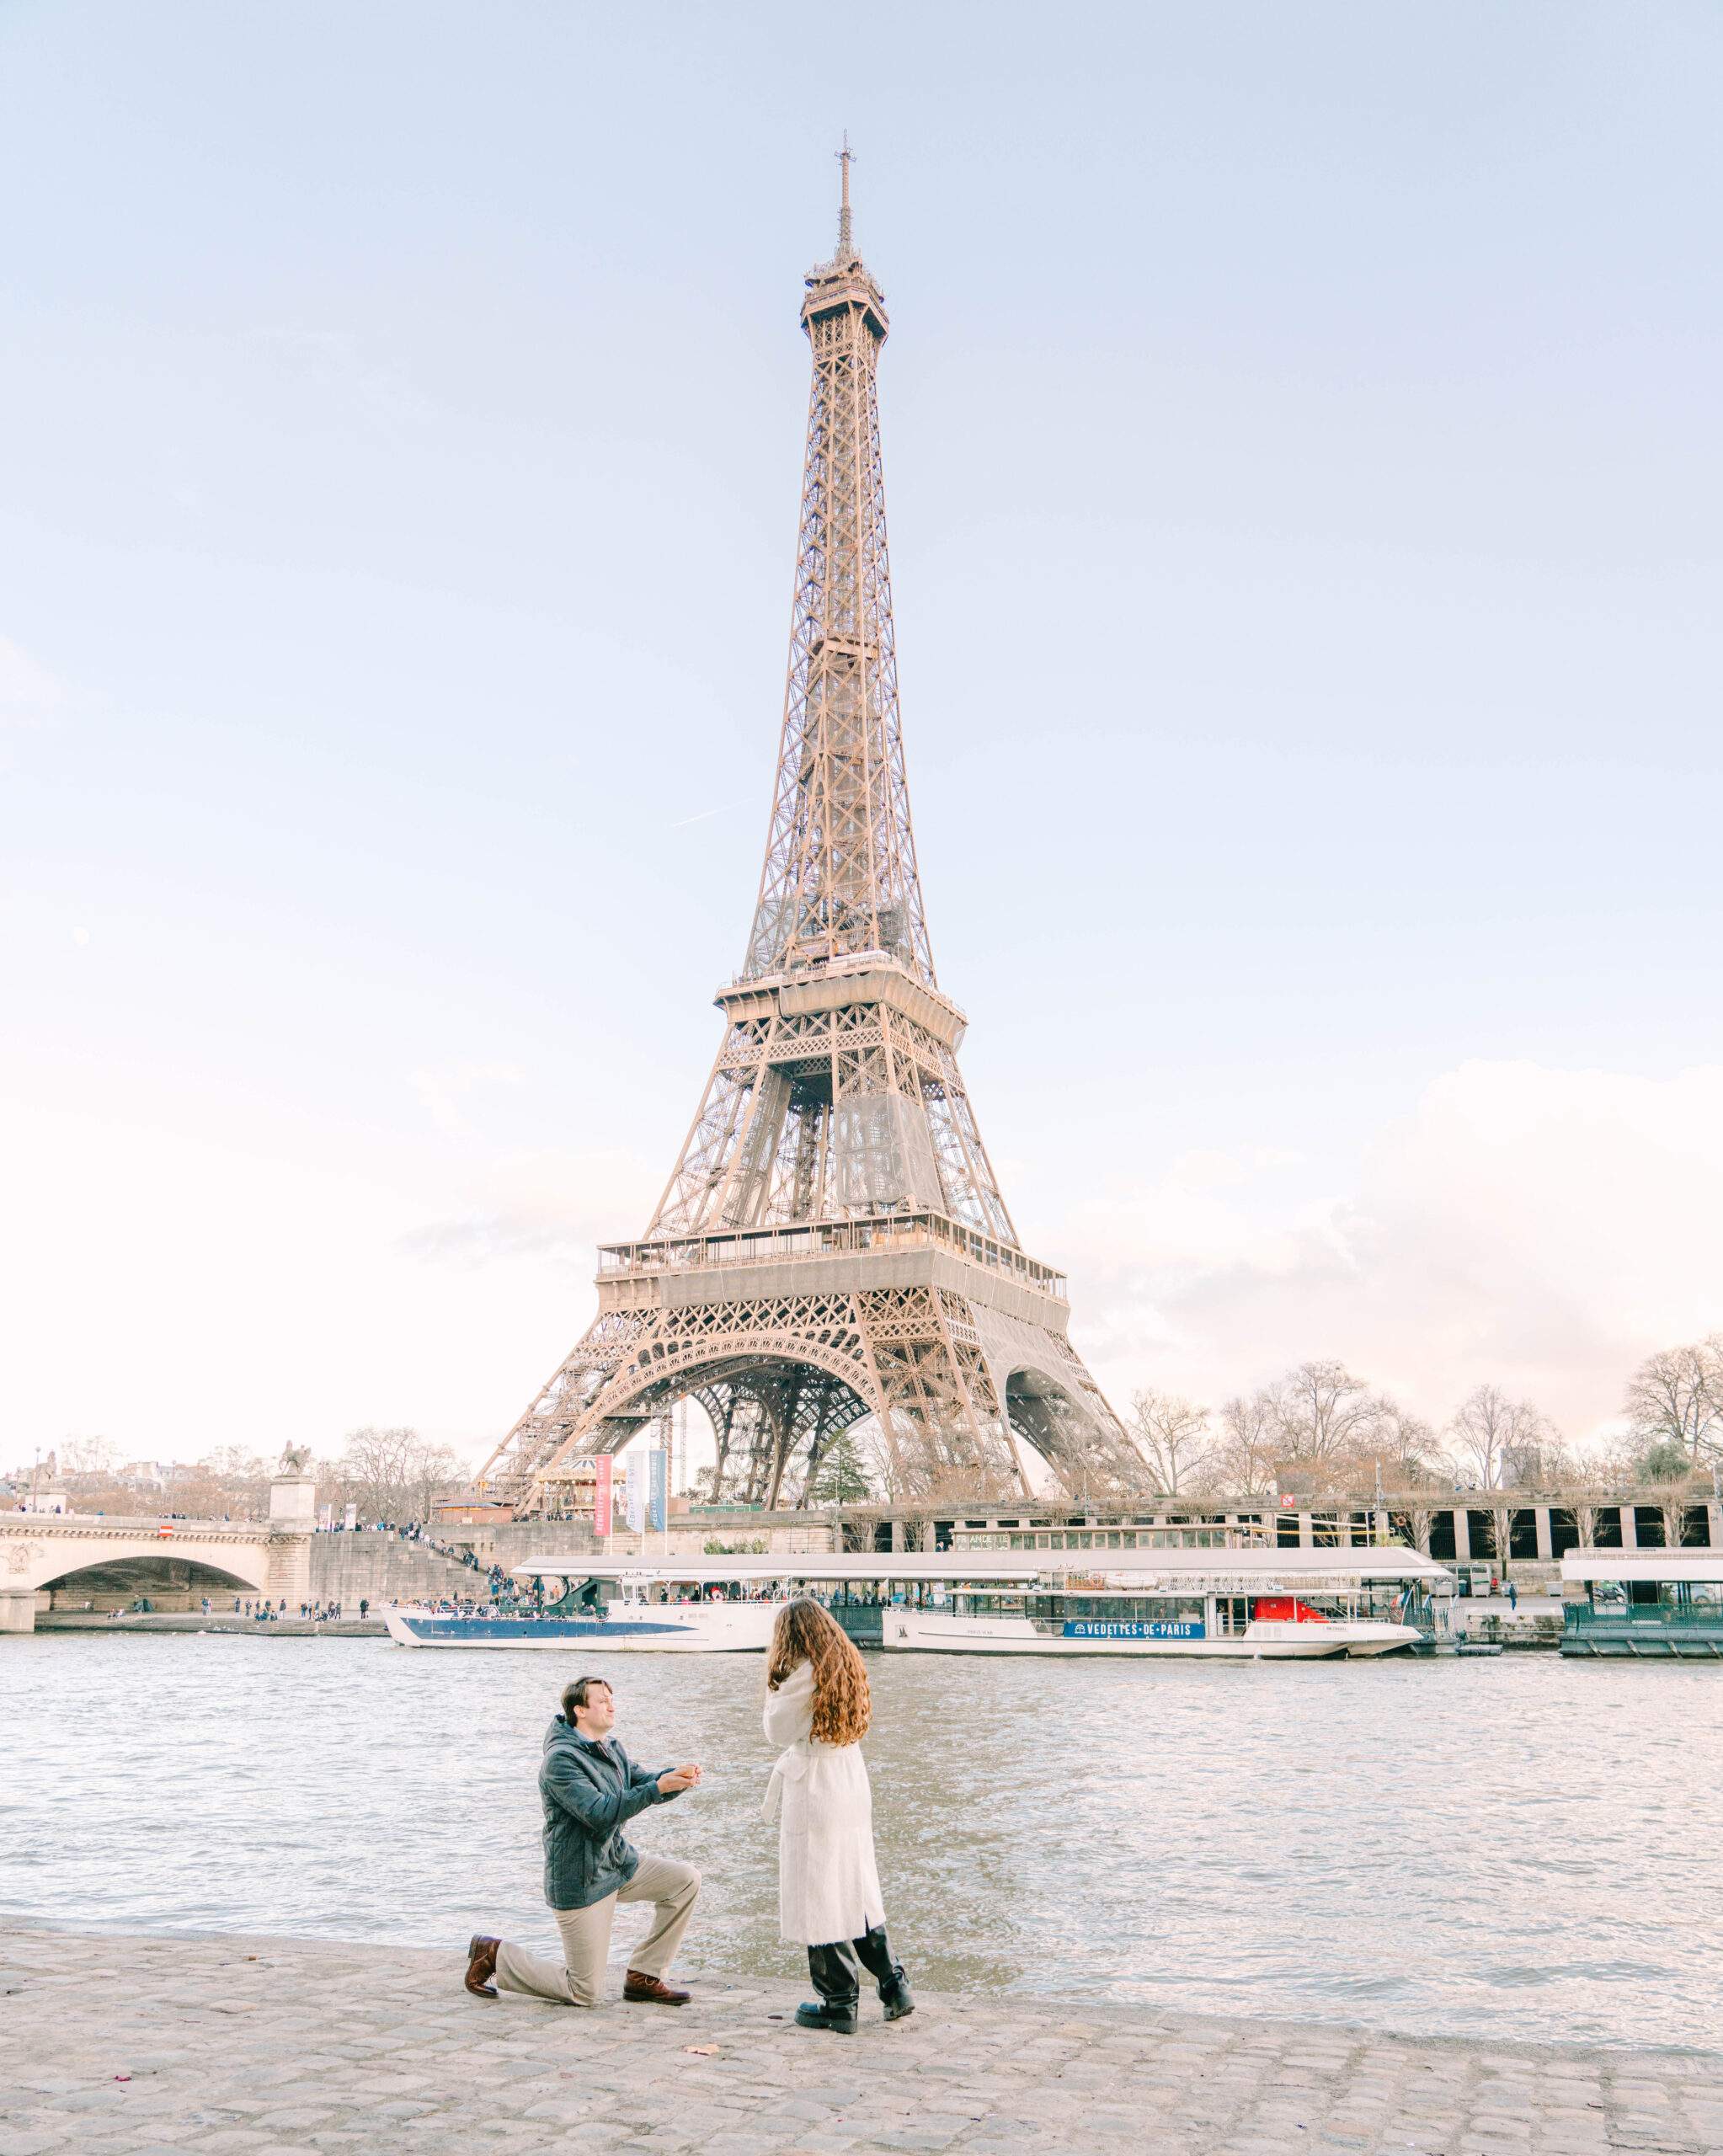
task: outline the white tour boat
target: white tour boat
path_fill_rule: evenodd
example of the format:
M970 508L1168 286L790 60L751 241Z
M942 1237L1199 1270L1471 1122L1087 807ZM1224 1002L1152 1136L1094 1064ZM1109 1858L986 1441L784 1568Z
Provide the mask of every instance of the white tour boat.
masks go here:
M888 1651L1278 1660L1374 1657L1430 1646L1445 1625L1453 1576L1435 1561L1401 1545L1299 1550L1249 1545L1235 1548L1059 1553L1038 1559L1039 1576L1031 1585L938 1587L888 1611L883 1644Z
M866 1590L867 1609L899 1595L1025 1585L1038 1570L1035 1559L973 1559L915 1555L842 1556L784 1552L744 1556L551 1558L513 1567L510 1577L541 1586L542 1609L531 1614L448 1614L408 1607L384 1612L390 1636L402 1646L565 1650L577 1643L610 1652L761 1652L766 1647L779 1608L795 1595L813 1590L829 1600Z
M763 1652L783 1602L803 1592L818 1593L858 1640L890 1651L1281 1660L1372 1657L1427 1645L1445 1626L1452 1576L1439 1564L1402 1546L1297 1550L1250 1546L1002 1556L786 1552L733 1556L548 1558L514 1568L513 1577L537 1584L542 1606L533 1613L453 1614L408 1608L386 1613L390 1635L403 1646L566 1651L577 1644L607 1652Z

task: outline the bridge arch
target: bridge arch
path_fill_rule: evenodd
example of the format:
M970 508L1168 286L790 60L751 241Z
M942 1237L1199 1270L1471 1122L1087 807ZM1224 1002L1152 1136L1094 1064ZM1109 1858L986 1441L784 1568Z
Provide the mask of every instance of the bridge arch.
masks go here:
M147 1597L159 1608L188 1607L202 1598L264 1597L261 1582L262 1566L248 1566L242 1572L161 1550L81 1565L40 1582L36 1592L50 1595L50 1609L86 1607L100 1609L125 1607L140 1596Z

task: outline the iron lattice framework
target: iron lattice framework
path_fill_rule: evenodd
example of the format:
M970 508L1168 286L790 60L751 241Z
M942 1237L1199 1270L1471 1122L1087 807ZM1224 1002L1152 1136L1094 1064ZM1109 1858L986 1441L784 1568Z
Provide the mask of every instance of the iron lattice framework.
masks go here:
M486 1464L481 1486L526 1509L552 1508L577 1458L617 1450L684 1396L700 1401L717 1434L717 1490L737 1501L775 1505L803 1498L834 1438L869 1417L888 1495L901 1503L1029 1494L1026 1444L1072 1492L1123 1493L1143 1483L1142 1461L1069 1342L1063 1279L1022 1251L964 1089L957 1055L967 1022L937 985L917 870L899 718L877 387L878 357L889 330L883 296L851 244L847 147L837 252L808 275L801 317L813 360L787 691L765 863L743 972L716 998L727 1027L700 1108L645 1236L600 1252L599 1317Z

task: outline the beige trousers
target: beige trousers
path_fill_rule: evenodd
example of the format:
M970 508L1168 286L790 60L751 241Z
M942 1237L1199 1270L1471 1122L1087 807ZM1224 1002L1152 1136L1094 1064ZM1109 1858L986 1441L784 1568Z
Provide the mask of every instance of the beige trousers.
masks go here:
M616 1903L649 1901L655 1905L655 1922L628 1961L629 1970L662 1977L673 1960L691 1920L701 1877L696 1867L672 1859L643 1855L632 1877L619 1892L581 1909L552 1912L564 1948L563 1967L507 1942L499 1945L494 1980L499 1988L582 2007L600 2005Z

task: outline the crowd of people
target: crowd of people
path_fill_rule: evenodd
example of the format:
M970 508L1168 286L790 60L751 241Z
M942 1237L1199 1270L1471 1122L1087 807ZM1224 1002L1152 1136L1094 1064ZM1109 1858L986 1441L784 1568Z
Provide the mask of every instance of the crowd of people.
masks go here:
M232 1597L232 1614L241 1614L260 1623L279 1621L291 1614L286 1598L245 1598ZM339 1601L326 1602L303 1600L299 1603L296 1614L301 1620L320 1622L340 1622L344 1617L344 1604ZM360 1598L357 1616L362 1620L369 1616L371 1606L369 1598ZM201 1600L202 1613L208 1616L213 1606L206 1595Z

